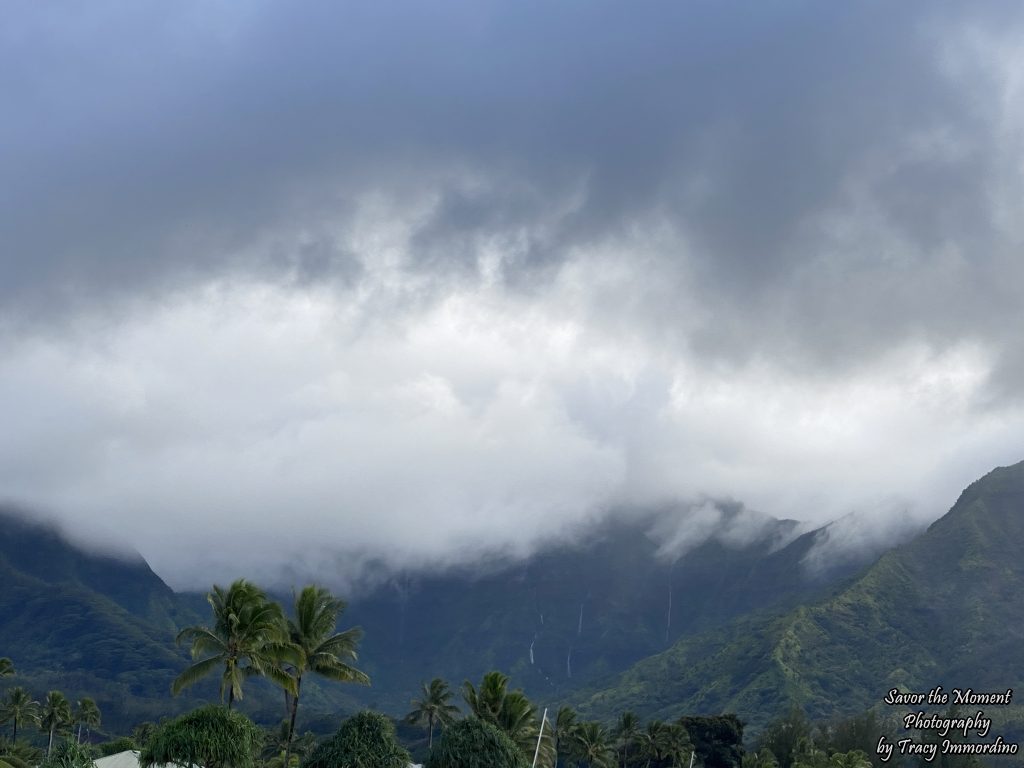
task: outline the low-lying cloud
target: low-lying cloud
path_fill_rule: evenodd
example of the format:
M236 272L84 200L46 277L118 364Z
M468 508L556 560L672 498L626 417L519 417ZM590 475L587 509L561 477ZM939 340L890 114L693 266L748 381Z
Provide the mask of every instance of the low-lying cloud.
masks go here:
M494 548L520 554L610 511L729 497L760 513L820 522L855 512L873 521L934 519L978 474L1023 458L1024 284L1022 17L1014 4L688 5L543 4L495 2L436 7L254 4L245 8L201 4L21 8L0 33L0 74L8 116L0 127L0 165L11 182L0 195L0 498L53 514L80 530L116 529L177 586L201 586L242 573L270 579L305 570L347 580L369 561L399 567L467 562Z

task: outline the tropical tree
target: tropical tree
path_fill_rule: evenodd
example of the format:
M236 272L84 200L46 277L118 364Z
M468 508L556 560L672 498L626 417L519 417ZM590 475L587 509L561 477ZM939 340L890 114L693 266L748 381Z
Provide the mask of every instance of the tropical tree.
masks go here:
M40 703L32 699L30 695L24 687L18 686L9 691L0 708L0 723L13 723L12 742L16 742L19 726L27 723L38 725L40 717Z
M541 725L537 716L537 709L520 690L508 691L508 677L501 672L493 671L484 675L479 690L468 681L463 684L463 696L473 715L479 719L493 724L509 736L525 755L532 757L536 748ZM550 731L545 731L540 740L539 764L544 766L555 765L555 751Z
M137 749L144 749L149 740L155 735L159 727L157 724L151 721L145 721L136 725L132 730L131 737Z
M763 748L759 750L745 753L742 759L742 768L778 768L778 762L775 756L769 748Z
M671 751L671 738L670 727L664 722L657 720L651 720L640 734L638 739L640 747L640 755L646 758L646 766L650 768L652 762L657 764L666 759Z
M290 742L294 734L303 676L310 672L337 681L370 685L369 676L347 663L357 659L358 643L362 635L362 628L356 627L336 633L338 619L345 607L344 601L336 598L326 589L309 584L294 599L294 618L288 620L288 647L280 649L279 660L288 662L286 698L290 697L289 743L285 755L286 768L290 759Z
M492 723L475 717L469 717L456 722L443 732L438 746L431 751L425 767L430 768L529 768L530 761L505 733Z
M254 768L264 739L264 733L243 714L215 705L207 705L178 717L160 727L142 750L139 759L142 768L149 768L155 765L174 763L185 766L202 766L206 768Z
M227 589L215 585L207 597L213 611L214 627L194 626L183 629L177 637L177 643L190 642L193 660L211 653L189 667L173 681L171 691L175 695L203 678L223 668L220 687L221 700L227 695L227 709L231 710L234 700L242 698L242 683L245 678L254 675L266 675L294 694L293 679L284 673L278 664L282 656L286 654L287 630L282 611L278 604L268 600L262 589L243 579L236 581Z
M346 720L334 736L316 748L302 764L302 768L405 768L411 761L409 753L397 743L393 721L379 713L365 710Z
M43 761L40 768L94 768L93 760L87 749L73 740L66 740L57 746Z
M480 719L496 725L508 690L509 677L498 671L492 671L483 676L479 689L475 688L468 680L463 683L463 697L472 714Z
M290 728L288 719L283 719L277 729L267 731L265 744L262 753L265 768L294 768L316 747L316 739L314 734L307 732L301 736L290 739Z
M12 768L31 768L40 764L44 756L42 750L25 742L9 743L4 740L0 740L0 761L7 763Z
M93 699L86 697L82 697L76 704L74 719L78 726L78 730L76 739L77 743L81 743L82 728L83 724L89 728L98 727L101 723L101 713L97 705Z
M574 730L573 735L574 754L589 768L612 768L615 764L615 753L610 743L608 731L598 723L592 722L580 723Z
M46 753L47 758L51 755L54 735L57 730L69 725L73 722L71 704L62 692L54 690L49 692L42 707L40 722L40 726L43 731L48 733L48 741Z
M432 749L432 740L435 724L440 724L442 728L452 723L459 712L459 708L450 702L454 695L450 690L447 682L439 678L434 678L429 684L423 683L422 688L422 698L412 700L413 710L406 715L405 722L412 724L426 724L428 731L428 749Z
M571 707L562 706L558 711L551 727L551 731L556 759L568 756L572 742L572 736L577 723L577 714Z
M829 759L830 768L871 768L872 764L867 754L861 750L852 750L844 753L834 753Z
M12 660L8 657L0 657L0 678L13 676L16 672Z
M622 759L622 766L625 768L628 757L629 747L636 741L640 734L640 721L636 714L630 711L622 713L615 728L614 733L616 745L621 749Z

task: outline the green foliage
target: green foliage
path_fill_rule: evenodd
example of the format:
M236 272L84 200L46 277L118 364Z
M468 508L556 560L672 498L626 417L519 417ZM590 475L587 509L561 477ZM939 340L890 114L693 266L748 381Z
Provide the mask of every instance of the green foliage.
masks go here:
M0 678L12 676L15 674L15 669L12 660L8 657L0 657Z
M798 754L799 748L809 740L811 733L811 726L802 710L793 707L786 716L772 721L762 732L758 741L758 750L768 749L773 754L778 762L779 768L791 768Z
M378 712L363 711L346 720L333 737L320 745L301 764L302 768L406 768L410 761L410 754L397 743L393 722Z
M758 751L745 753L742 760L742 768L778 768L778 762L775 756L771 750L767 748L762 748Z
M177 643L190 642L192 659L207 656L189 667L172 682L171 691L175 694L222 669L220 690L222 701L226 696L229 710L234 701L243 697L242 682L251 675L272 675L277 670L278 650L287 640L287 630L280 605L268 600L262 589L243 579L238 579L228 589L215 585L208 597L214 620L213 627L197 626L187 627L178 634Z
M433 747L433 736L435 724L440 724L442 728L451 724L459 712L458 707L450 703L454 695L450 690L447 682L439 678L434 678L429 684L423 683L421 698L412 700L413 709L407 714L405 720L411 724L418 724L427 726L428 734L428 750Z
M424 768L528 768L530 762L512 740L494 725L472 716L457 722L445 730L438 744L432 751Z
M134 750L138 748L135 741L129 737L121 737L116 739L98 744L96 748L101 756L107 756L130 750Z
M734 713L716 716L688 716L680 718L679 723L687 732L698 759L705 768L741 768L743 755L743 723Z
M57 731L69 726L73 721L71 704L63 693L59 691L50 691L43 703L39 723L42 730L48 734L47 757L52 753L54 737Z
M73 740L66 740L56 746L52 751L43 761L40 768L93 768L92 756L87 748Z
M357 650L362 631L358 626L336 634L338 620L345 607L344 601L334 597L328 590L309 584L294 599L294 617L287 622L287 646L279 649L277 653L278 661L289 663L282 683L291 699L287 741L283 761L286 768L290 765L291 744L294 734L303 677L308 672L339 682L353 682L369 686L369 676L348 663L357 659ZM277 671L272 667L269 671Z
M501 672L493 671L484 675L478 690L467 680L463 687L463 696L472 713L479 719L495 725L517 745L522 753L532 759L537 743L541 725L536 708L520 690L508 691L509 678ZM540 741L539 765L549 766L555 763L555 745L550 731L545 731Z
M181 716L161 726L142 750L140 760L142 768L165 763L176 763L180 765L197 765L206 768L254 768L264 740L264 733L244 715L215 705L208 705Z
M615 764L615 757L607 729L595 722L584 722L576 725L572 730L571 740L572 744L571 753L578 758L580 764L593 768L612 768Z
M83 725L89 728L98 727L101 723L101 712L94 700L88 697L82 697L76 704L74 715L74 722L78 724L78 734L77 741L81 742L81 733Z
M14 688L9 691L0 706L0 723L12 723L12 742L16 742L19 727L28 724L38 725L41 715L39 702L33 700L26 689L20 686Z

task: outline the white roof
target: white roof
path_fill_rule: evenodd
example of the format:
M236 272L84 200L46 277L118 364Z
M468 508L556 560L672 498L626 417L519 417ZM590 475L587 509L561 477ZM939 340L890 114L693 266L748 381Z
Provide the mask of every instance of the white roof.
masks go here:
M140 768L139 757L141 753L137 750L129 750L99 758L93 761L95 768ZM156 767L157 768L183 768L173 763Z

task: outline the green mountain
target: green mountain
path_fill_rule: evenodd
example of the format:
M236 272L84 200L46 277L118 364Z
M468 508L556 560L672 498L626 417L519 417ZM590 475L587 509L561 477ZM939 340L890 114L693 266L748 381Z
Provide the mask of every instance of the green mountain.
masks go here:
M167 712L169 683L187 658L172 644L176 623L195 617L180 605L172 590L138 556L125 558L90 553L71 544L55 530L25 520L10 512L0 513L0 650L14 659L19 675L13 682L29 686L38 697L50 689L60 689L74 697L89 695L96 699L104 713L106 725L129 727L132 723Z
M576 542L549 548L519 563L494 563L489 572L461 570L435 575L411 574L392 579L387 585L351 603L345 620L365 628L361 663L375 683L366 701L399 712L421 682L439 676L458 683L465 679L477 680L487 671L500 668L537 701L559 703L576 690L666 648L679 639L723 624L752 611L789 608L820 594L831 584L854 573L872 553L865 552L823 572L809 572L804 560L825 534L823 529L799 535L795 523L754 515L737 504L718 504L715 535L684 544L693 523L692 510L667 510L643 519L613 520L583 534Z
M351 603L342 625L364 627L360 664L375 681L370 689L309 682L304 688L304 714L309 718L368 705L403 715L421 682L440 675L457 684L501 668L538 700L556 702L584 685L620 670L680 639L767 605L782 609L808 599L851 569L849 562L829 574L808 573L802 562L823 533L797 534L796 523L754 515L734 504L717 505L715 535L691 542L685 534L694 521L687 511L667 511L641 520L613 521L585 532L574 544L550 547L522 562L493 559L489 568L398 576ZM143 719L152 719L217 696L215 681L194 688L191 698L170 698L170 681L186 665L186 653L172 642L181 625L206 622L208 611L203 595L174 593L138 555L114 556L80 548L55 530L0 511L0 654L13 657L21 678L38 696L53 688L98 699L107 729L121 732ZM247 712L269 723L280 718L280 693L254 680L243 704Z
M945 690L1004 691L1024 685L1024 508L1024 463L995 470L966 489L949 512L911 542L887 552L852 583L819 600L776 616L745 616L725 626L681 640L666 651L645 659L580 698L581 708L589 715L608 717L627 708L647 716L670 718L691 713L735 712L754 729L797 704L815 719L854 713L879 705L891 688L926 692L940 684ZM1019 706L989 710L1007 741L1024 736Z

